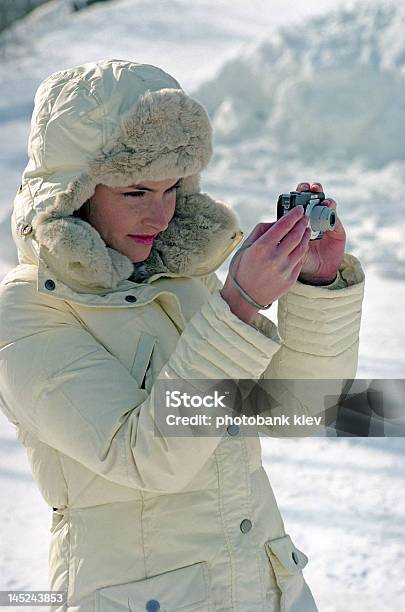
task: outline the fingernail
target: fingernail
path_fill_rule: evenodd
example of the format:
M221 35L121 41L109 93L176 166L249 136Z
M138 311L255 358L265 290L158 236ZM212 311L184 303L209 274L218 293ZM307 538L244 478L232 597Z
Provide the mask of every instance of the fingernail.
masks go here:
M308 188L310 187L308 183L302 183L301 185L301 189L302 188L310 189Z

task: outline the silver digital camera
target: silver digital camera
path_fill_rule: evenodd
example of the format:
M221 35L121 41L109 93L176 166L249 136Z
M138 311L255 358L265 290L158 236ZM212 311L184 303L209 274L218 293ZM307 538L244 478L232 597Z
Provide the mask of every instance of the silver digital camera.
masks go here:
M324 192L316 192L306 191L302 192L292 191L290 193L280 194L277 203L277 220L281 218L297 205L302 205L304 209L304 213L309 219L309 226L311 230L310 240L322 239L324 232L333 230L336 225L336 214L335 210L321 204L325 197Z

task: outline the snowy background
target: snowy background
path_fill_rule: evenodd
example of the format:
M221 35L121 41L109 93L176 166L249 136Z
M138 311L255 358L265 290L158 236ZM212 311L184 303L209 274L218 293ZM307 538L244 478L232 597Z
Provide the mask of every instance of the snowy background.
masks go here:
M34 93L42 79L58 69L106 57L156 64L172 74L188 93L204 103L214 124L215 154L203 177L203 189L235 207L247 236L257 222L275 220L277 194L294 189L303 180L322 182L326 194L334 198L348 234L347 251L359 257L366 274L358 374L359 378L405 378L405 331L403 302L405 297L405 196L405 7L399 3L379 1L288 0L172 0L152 3L146 0L123 0L95 5L73 14L67 1L50 1L0 35L0 179L0 278L18 262L10 231L11 205L27 160L26 150ZM263 459L289 533L310 560L304 572L322 612L401 612L405 606L405 438L273 439L262 437ZM6 418L0 413L0 493L3 505L0 520L0 589L47 589L47 551L51 513L33 482L25 453ZM277 321L276 306L264 312ZM229 259L218 272L225 279Z

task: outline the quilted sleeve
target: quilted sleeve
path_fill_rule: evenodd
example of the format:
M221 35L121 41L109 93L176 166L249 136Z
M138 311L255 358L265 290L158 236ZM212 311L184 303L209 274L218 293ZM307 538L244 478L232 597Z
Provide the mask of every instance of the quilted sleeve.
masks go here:
M365 276L360 262L353 255L345 254L340 267L340 275L345 285L337 278L330 286L312 286L296 282L292 288L278 300L278 333L282 342L281 348L274 356L264 372L252 398L256 411L264 416L289 416L289 424L282 424L281 419L275 419L272 424L263 428L262 432L270 435L299 436L324 433L325 427L335 420L338 400L347 383L356 376L358 360L359 338L365 283ZM311 417L322 417L318 424ZM303 427L302 417L308 425Z
M167 435L159 431L155 410L162 410L162 401L156 397L159 381L155 380L149 392L141 388L122 363L92 336L69 311L58 307L57 300L51 305L42 303L29 283L11 283L0 287L0 404L8 419L34 434L42 442L74 459L101 476L125 486L157 492L176 492L187 486L211 455L225 432L218 428L218 435L204 436L195 435L194 426L184 427L181 436ZM210 297L188 322L172 354L158 375L159 379L170 381L193 380L198 390L204 391L204 380L219 379L259 378L279 345L236 317L218 292L214 291Z
M352 255L345 253L337 277L332 284L324 286L314 286L296 282L292 288L278 300L278 326L259 312L253 322L258 331L280 344L280 349L274 353L273 357L249 396L249 409L265 418L272 417L271 424L259 427L259 431L268 435L299 436L323 433L326 425L334 421L336 414L336 404L347 382L355 377L357 369L361 315L365 284L365 276L360 262ZM308 425L303 428L302 421L294 416L303 417ZM312 417L322 418L318 424Z

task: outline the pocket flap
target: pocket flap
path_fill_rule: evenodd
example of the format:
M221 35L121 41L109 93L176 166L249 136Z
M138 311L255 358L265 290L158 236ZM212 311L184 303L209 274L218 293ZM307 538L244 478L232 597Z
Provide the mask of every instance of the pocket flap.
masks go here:
M142 332L138 342L131 370L131 374L137 381L140 388L142 388L142 384L151 359L152 354L156 341L156 337L146 332Z
M287 533L286 535L275 539L269 540L265 543L266 551L271 561L270 555L273 553L286 570L290 573L294 573L302 570L308 564L308 557L293 544L290 536Z
M206 562L201 562L167 572L142 580L129 582L103 588L96 590L96 612L109 612L130 611L135 612L149 610L159 610L159 612L196 611L208 612L211 608L208 601L209 592L208 585L208 570Z

